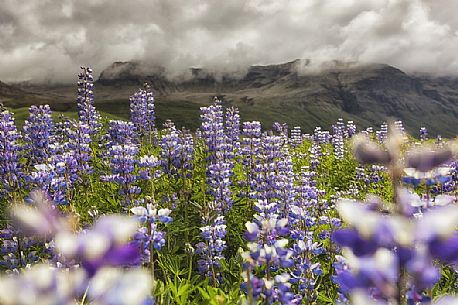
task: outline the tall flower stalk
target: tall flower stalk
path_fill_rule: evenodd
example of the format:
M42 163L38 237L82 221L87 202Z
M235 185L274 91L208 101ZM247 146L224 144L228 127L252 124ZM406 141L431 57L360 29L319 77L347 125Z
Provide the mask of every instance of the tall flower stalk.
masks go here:
M94 86L93 81L92 68L83 66L82 65L81 70L82 70L78 76L77 88L77 106L79 119L81 123L89 126L91 135L96 134L100 130L101 126L100 122L101 118L94 105Z

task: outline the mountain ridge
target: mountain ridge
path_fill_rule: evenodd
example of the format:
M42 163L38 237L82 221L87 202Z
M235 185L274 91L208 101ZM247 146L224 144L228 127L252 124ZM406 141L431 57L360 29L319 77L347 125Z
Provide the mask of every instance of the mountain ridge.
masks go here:
M147 81L156 93L159 120L172 119L180 125L196 128L199 124L199 108L208 104L214 96L219 96L226 106L239 106L243 120L260 120L267 127L276 120L303 127L304 131L311 132L315 126L329 126L340 117L354 121L363 127L376 126L390 118L403 120L409 132L416 133L420 127L425 126L433 133L440 133L445 136L455 136L458 132L458 79L451 77L439 77L408 74L397 68L384 64L378 64L332 61L318 68L309 60L296 60L277 65L252 66L242 73L223 73L201 68L191 68L183 75L171 78L165 68L139 62L115 62L101 72L95 86L96 107L125 118L128 118L128 97ZM62 101L56 107L66 109L63 105L73 108L76 88L72 86L43 86L35 85L19 88L25 92L32 92L47 100L58 99Z

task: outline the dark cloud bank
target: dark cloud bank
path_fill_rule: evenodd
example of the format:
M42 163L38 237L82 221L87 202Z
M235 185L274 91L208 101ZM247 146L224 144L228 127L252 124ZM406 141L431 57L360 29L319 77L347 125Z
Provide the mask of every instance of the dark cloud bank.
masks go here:
M450 0L269 0L236 0L232 1L206 0L136 0L122 1L100 0L0 0L0 80L10 82L29 80L37 81L72 82L81 64L92 65L97 73L114 61L142 60L165 66L170 75L176 75L191 67L204 67L219 71L231 72L243 70L249 65L279 63L299 58L309 58L315 63L336 59L347 61L376 62L391 64L410 72L458 75L458 20L454 17L458 8L458 1Z

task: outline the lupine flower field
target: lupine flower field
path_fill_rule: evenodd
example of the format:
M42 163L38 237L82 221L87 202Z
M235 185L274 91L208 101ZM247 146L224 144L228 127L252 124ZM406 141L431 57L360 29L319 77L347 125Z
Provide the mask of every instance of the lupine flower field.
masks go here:
M238 109L225 106L218 100L201 109L199 130L178 129L171 120L160 126L155 123L155 95L147 85L130 96L130 121L107 120L96 111L92 68L82 67L78 77L76 101L79 119L54 118L48 105L32 106L23 127L16 126L12 111L3 108L0 113L0 244L0 304L11 305L41 304L52 305L82 304L109 305L194 304L252 304L458 305L458 279L458 143L452 139L430 138L425 127L415 135L406 134L400 121L361 130L350 121L339 120L332 126L316 127L312 134L304 134L299 127L291 128L282 122L266 127L255 121L242 121Z

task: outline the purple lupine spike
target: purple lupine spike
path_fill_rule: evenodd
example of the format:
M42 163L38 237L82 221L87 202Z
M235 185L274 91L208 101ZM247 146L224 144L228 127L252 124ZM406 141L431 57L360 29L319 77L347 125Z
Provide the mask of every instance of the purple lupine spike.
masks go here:
M130 122L119 120L110 120L108 130L108 146L116 145L133 144L137 144L138 140L138 135L137 130L134 124Z
M18 192L21 185L22 169L19 160L19 153L22 148L19 143L21 136L15 125L13 114L10 112L5 110L0 112L0 190L0 198L2 198L13 192Z
M41 105L39 106L31 106L29 109L29 116L24 125L24 139L26 143L26 148L28 152L27 157L31 165L37 164L46 163L53 152L50 146L51 133L53 126L53 122L49 105Z
M238 153L240 146L240 116L238 108L232 107L226 110L225 125L225 130L227 138L227 142L232 149L234 153Z
M169 123L167 128L163 130L162 137L159 144L161 148L161 164L163 172L167 174L170 177L175 177L190 178L192 173L194 153L194 141L192 135L188 132L186 130L178 131L173 123Z
M53 155L49 160L47 164L41 164L35 165L34 170L27 177L28 181L40 189L48 193L55 204L68 204L70 199L70 193L73 186L79 178L78 173L78 163L73 152L67 152L59 155Z
M331 140L331 142L334 148L334 154L336 158L336 159L341 160L344 158L345 149L344 148L344 138L348 138L348 134L345 128L345 123L344 125L343 119L339 118L336 124L332 126L333 134Z
M252 182L253 183L255 172L254 172L261 146L261 123L258 121L251 122L243 122L242 135L241 144L241 148L242 164L244 165L246 173L246 177L245 186L247 187L246 196L250 196L250 194L254 191Z
M99 176L102 182L113 182L119 184L120 188L118 192L121 198L121 204L126 207L128 207L134 204L134 197L142 191L135 183L140 177L134 174L135 166L137 163L136 156L139 150L137 146L132 144L125 144L123 145L114 145L110 147L109 152L112 174Z
M77 89L77 102L78 114L80 122L89 126L91 135L95 134L100 130L101 126L100 121L101 117L94 105L94 88L92 70L91 68L82 66L81 69L82 70L78 76Z
M295 126L291 131L290 143L293 148L299 146L302 142L303 141L301 127L299 126Z
M90 147L91 139L91 132L89 126L80 122L72 122L65 132L68 140L64 145L64 149L72 153L77 163L77 170L79 175L82 176L89 174L93 172L92 168L90 164L91 159L92 151Z
M203 224L201 236L204 241L196 245L196 252L200 255L199 266L200 272L207 275L212 281L214 285L218 285L220 281L220 270L221 266L219 261L223 258L222 253L225 247L225 243L224 239L226 234L224 215L232 208L232 194L230 188L234 164L234 144L238 146L236 136L238 128L238 115L234 111L226 117L232 121L226 123L226 131L224 120L223 109L220 101L216 100L210 107L201 107L201 124L202 137L206 144L207 158L207 181L209 188L209 193L214 199L206 206L201 211Z
M292 162L286 148L287 141L284 135L277 136L264 134L258 158L262 161L255 164L253 182L254 197L257 201L254 207L256 213L254 222L246 223L247 230L244 237L249 241L248 246L249 250L243 254L245 262L244 269L245 284L241 287L252 293L249 297L255 299L262 297L268 304L277 301L283 304L290 304L300 302L301 297L292 293L291 288L290 275L281 271L281 268L294 267L293 252L287 247L288 241L282 237L290 235L290 221L287 217L295 206L295 189L293 185L293 179ZM269 270L269 274L258 281L262 269ZM259 284L255 290L255 284Z
M357 132L357 128L353 121L348 121L346 127L348 138L349 138L353 137L356 133Z
M154 133L156 128L155 123L155 105L154 96L153 92L146 88L146 90L141 89L134 93L130 98L130 115L131 121L135 126L141 136L150 135Z

